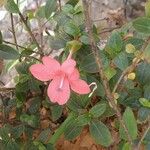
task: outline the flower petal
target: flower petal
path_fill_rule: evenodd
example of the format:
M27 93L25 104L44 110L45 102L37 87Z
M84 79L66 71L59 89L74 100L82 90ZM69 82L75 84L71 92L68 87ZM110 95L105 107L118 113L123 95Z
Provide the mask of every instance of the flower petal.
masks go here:
M73 91L79 94L86 94L90 93L91 90L90 90L89 86L84 80L78 79L79 80L75 80L70 82L71 88Z
M43 81L47 81L51 79L50 74L50 73L47 69L43 64L33 64L35 65L31 65L29 69L32 75L39 80Z
M65 78L63 82L63 84L60 90L60 88L59 88L61 81L61 77L57 77L53 79L48 88L47 92L49 97L52 102L56 102L60 105L61 105L65 104L68 100L70 96L70 92L69 83L67 79Z
M68 59L64 61L61 67L61 70L65 72L67 74L71 74L74 70L76 65L76 61L72 59Z
M42 59L43 63L48 69L49 70L52 72L60 69L60 63L56 60L50 57L46 56L45 55Z
M69 81L75 80L79 79L80 75L78 70L75 68L71 75L69 77Z

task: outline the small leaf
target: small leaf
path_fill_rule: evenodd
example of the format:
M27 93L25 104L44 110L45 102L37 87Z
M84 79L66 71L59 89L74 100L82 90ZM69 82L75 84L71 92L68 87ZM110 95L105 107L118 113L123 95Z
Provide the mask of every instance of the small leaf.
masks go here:
M106 147L110 146L112 143L112 138L109 130L102 122L96 121L92 121L89 128L90 129L90 133L92 137L93 137L97 144L100 144Z
M140 63L137 67L136 75L138 80L140 84L144 85L145 84L150 84L150 64L146 63L147 62L144 62Z
M73 6L73 7L76 6L79 1L80 0L70 0L65 4L69 4Z
M49 128L44 130L43 130L37 138L37 140L43 143L46 143L48 140L51 134L51 130Z
M150 109L145 107L141 107L138 111L138 119L140 122L144 122L148 120L150 116Z
M20 12L18 6L14 1L15 0L6 0L5 4L5 8L11 13L19 13Z
M46 1L45 10L45 15L47 19L50 17L52 13L56 10L57 6L57 1L55 0L48 0Z
M89 53L91 54L86 55L82 60L80 65L81 69L89 73L94 73L98 72L98 67L96 62L95 61L95 57L94 59L93 53ZM99 51L99 57L103 58L102 59L103 65L104 65L104 69L108 67L109 65L109 61L107 57L103 52Z
M84 126L88 124L90 122L91 118L90 119L89 114L84 114L77 117L77 125L80 126Z
M109 81L117 72L114 68L110 67L107 67L104 71L105 75Z
M150 17L150 1L147 1L145 4L145 13L146 17Z
M94 118L98 118L99 117L105 112L106 108L106 104L104 103L100 103L102 104L98 104L91 108L89 112Z
M121 37L119 33L115 31L113 31L110 37L110 39L109 39L105 49L110 55L112 58L116 56L121 50L123 45L122 46L123 43Z
M150 18L142 17L138 18L133 21L133 27L134 27L136 31L146 34L150 34Z
M0 47L0 58L3 59L18 59L19 58L19 54L18 51L17 51L13 48L7 45L1 44Z
M63 109L62 107L58 105L55 105L51 107L52 118L54 122L55 121L61 117Z
M67 23L64 27L64 31L68 34L72 36L74 36L74 37L79 35L80 31L79 27L75 25L76 24L69 22L71 23Z
M122 150L132 150L132 147L129 143L125 143L123 146Z
M66 139L68 140L72 140L78 136L81 132L83 128L82 126L78 126L77 121L78 120L75 120L71 122L65 129L65 130L64 134Z
M20 125L13 127L11 130L11 132L13 136L15 139L20 137L22 133L23 133L25 129L24 125Z
M142 105L142 106L150 108L150 101L145 98L140 98L139 100Z
M137 133L138 135L137 130L137 124L133 113L131 108L127 107L123 115L123 119L130 135L133 140L137 138ZM127 139L127 136L124 130L120 124L119 134L120 132L120 137L123 139Z
M130 43L126 45L125 49L127 53L134 53L136 50L134 45Z
M117 56L115 57L113 61L116 66L123 71L123 70L127 68L129 64L127 56L124 52L122 52Z

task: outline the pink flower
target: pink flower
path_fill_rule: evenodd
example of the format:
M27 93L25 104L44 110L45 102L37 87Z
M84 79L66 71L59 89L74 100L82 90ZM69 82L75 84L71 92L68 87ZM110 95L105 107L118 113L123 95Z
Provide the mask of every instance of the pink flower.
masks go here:
M52 80L48 87L47 92L47 93L49 97L52 102L56 102L60 105L62 105L66 103L70 97L70 88L75 92L79 94L88 94L90 91L89 85L83 80L79 79L79 73L77 69L75 68L76 64L75 60L74 60L70 58L66 60L60 66L60 63L54 59L47 56L44 56L42 59L43 64L36 64L32 65L29 69L33 76L39 80L42 81L47 81Z

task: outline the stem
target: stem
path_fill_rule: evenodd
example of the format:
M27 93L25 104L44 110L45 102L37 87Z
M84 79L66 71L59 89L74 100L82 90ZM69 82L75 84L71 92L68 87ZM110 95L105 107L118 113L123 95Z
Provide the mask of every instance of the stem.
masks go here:
M140 150L140 146L142 142L146 136L148 132L150 129L150 120L148 123L148 126L140 140L137 146L137 150Z
M33 41L36 45L39 51L43 54L42 49L39 45L39 44L36 39L29 26L28 25L28 24L24 17L20 12L19 15L22 21L26 27L27 30Z
M128 138L128 142L132 145L133 145L132 143L132 139L125 124L123 120L119 109L117 105L114 100L114 98L111 92L110 88L109 83L106 76L105 76L102 62L101 58L99 56L98 50L95 42L92 30L92 23L89 13L89 6L87 0L82 0L83 5L84 9L84 13L86 21L86 25L87 29L90 42L91 48L95 58L95 60L98 66L99 74L103 84L105 90L106 96L110 104L116 112L117 117L121 125L124 129L126 133Z
M8 41L3 40L4 43L16 46L17 45ZM26 50L27 48L17 44L18 47ZM32 51L34 53L41 55L41 53L39 52L35 52L37 51L29 50Z
M75 119L75 114L72 113L71 112L67 118L56 131L54 134L54 136L53 134L51 138L48 142L48 143L55 144L60 137L63 133L66 127L69 123Z
M13 15L14 14L10 13L11 21L12 35L13 33L14 42L17 50L19 50L17 42L17 38L16 37L14 25Z
M59 10L61 11L62 10L61 1L62 0L58 0L59 4Z

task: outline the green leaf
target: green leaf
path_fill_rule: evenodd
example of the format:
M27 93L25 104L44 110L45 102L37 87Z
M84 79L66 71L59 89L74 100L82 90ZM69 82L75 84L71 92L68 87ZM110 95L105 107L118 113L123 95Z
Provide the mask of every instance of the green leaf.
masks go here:
M88 103L89 103L90 99L88 96L89 95L82 95L72 94L70 99L67 104L67 105L69 108L70 109L75 112L82 112Z
M98 104L91 108L89 112L92 116L92 117L97 118L99 117L105 112L106 108L106 104L104 103L100 103L102 104Z
M75 37L79 35L80 31L80 28L73 23L71 22L66 24L65 23L64 30L65 32L70 35Z
M136 75L138 80L140 84L144 85L145 84L150 84L150 64L146 63L147 62L141 62L143 63L139 64L136 70Z
M147 1L145 4L145 13L146 17L150 17L150 1Z
M30 113L31 114L36 114L38 112L41 105L41 99L38 97L36 97L32 99L31 100L30 106L28 110Z
M20 137L23 132L24 132L25 128L25 126L23 125L19 125L14 127L11 129L11 132L13 136L15 139Z
M116 66L123 71L123 70L127 68L129 64L127 56L127 54L123 52L122 52L117 56L115 57L113 61Z
M123 146L122 150L132 150L132 147L129 143L125 143Z
M78 120L75 120L71 122L65 129L65 130L64 134L66 139L68 140L72 140L78 136L81 132L83 128L82 126L78 126L77 121Z
M44 130L43 130L37 138L37 140L43 143L46 143L48 140L51 134L51 130L49 128Z
M96 61L95 63L95 59L92 53L88 54L87 56L83 57L83 58L80 65L81 69L89 73L94 73L98 72L98 67ZM108 67L109 65L109 61L105 54L101 51L99 51L99 57L103 58L102 59L103 65L104 65L104 69Z
M56 10L57 6L57 1L55 0L48 0L46 1L45 10L45 15L47 19L50 17L52 13Z
M150 101L145 98L140 98L139 100L142 105L142 106L150 108Z
M55 121L61 117L63 109L62 106L56 105L55 105L51 107L52 119L54 121Z
M138 120L141 122L145 122L149 119L150 113L150 109L145 107L141 107L138 111Z
M134 27L136 31L146 34L150 34L150 18L142 17L138 18L133 21L133 27Z
M135 140L137 137L138 132L137 128L137 124L133 113L131 108L127 107L123 115L123 119L130 135L133 140ZM119 130L120 136L121 138L126 140L127 138L127 136L124 130L120 124L120 126Z
M144 86L144 98L149 99L150 101L150 84L148 84Z
M52 49L53 49L57 50L65 47L66 45L66 41L60 37L58 36L53 37L49 36L49 44L51 48Z
M106 147L110 146L112 143L112 138L109 130L102 122L98 121L92 121L89 127L90 133L92 137L93 137L97 144L100 144Z
M89 39L87 35L83 35L80 37L80 41L85 44L88 45L89 43Z
M114 68L110 67L107 67L104 71L105 75L109 81L117 72Z
M0 136L2 139L2 140L7 142L8 140L9 142L9 135L7 134L11 133L9 131L9 127L7 126L2 126L4 127L0 128Z
M70 0L65 4L69 4L73 6L73 7L76 6L79 1L80 0Z
M20 12L18 6L14 1L15 0L6 0L5 4L5 8L11 13L19 13Z
M88 124L89 124L89 123L91 120L91 118L90 118L88 113L81 115L77 117L77 125L80 126L84 126Z
M13 48L7 45L1 44L0 47L0 58L3 59L18 59L19 58L19 54L18 51L17 51Z
M122 49L123 43L121 37L119 33L115 31L113 31L110 37L110 39L109 39L105 49L110 55L112 58L116 56Z

